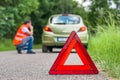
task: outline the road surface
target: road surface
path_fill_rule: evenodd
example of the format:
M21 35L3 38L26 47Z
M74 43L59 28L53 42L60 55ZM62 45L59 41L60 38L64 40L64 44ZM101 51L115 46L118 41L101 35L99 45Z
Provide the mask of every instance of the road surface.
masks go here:
M57 50L52 53L42 53L41 49L37 49L33 51L36 51L36 54L25 54L25 52L22 54L17 54L17 52L15 51L10 51L0 52L0 80L110 80L104 73L100 71L99 74L91 75L49 75L49 73L48 73L57 56L58 56L59 50ZM67 60L65 64L76 64L80 62L75 58L75 53L74 53L72 54L71 55L70 59ZM74 62L70 63L69 62L73 61L74 59Z

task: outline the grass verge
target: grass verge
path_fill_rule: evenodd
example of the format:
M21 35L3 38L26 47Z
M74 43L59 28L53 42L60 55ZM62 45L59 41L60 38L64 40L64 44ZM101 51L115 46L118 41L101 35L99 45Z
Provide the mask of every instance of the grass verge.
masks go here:
M96 62L100 63L101 66L104 71L106 72L111 76L115 78L120 79L120 75L119 77L120 73L120 28L114 27L110 26L112 27L105 26L104 27L106 28L107 27L107 29L104 29L103 27L99 26L98 33L97 31L96 35L91 37L89 43L88 49L89 53L93 56L93 58Z
M0 51L4 51L15 50L16 49L14 45L12 44L12 40L10 39L1 39L0 42ZM41 44L34 44L33 47L35 49L41 48Z
M4 51L13 50L15 49L15 46L13 46L12 41L11 39L1 39L0 42L0 51Z

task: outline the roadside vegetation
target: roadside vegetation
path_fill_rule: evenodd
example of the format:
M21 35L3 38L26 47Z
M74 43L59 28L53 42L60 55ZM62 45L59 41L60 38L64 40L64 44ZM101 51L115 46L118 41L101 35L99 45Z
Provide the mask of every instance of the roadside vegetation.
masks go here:
M110 18L106 19L109 20L110 20L111 23L109 23L106 25L99 25L97 26L97 30L96 34L91 36L89 43L89 45L88 50L90 54L91 54L93 58L102 68L104 72L106 72L111 76L115 78L120 79L120 28L119 26L115 26L115 23L113 19L111 18L112 16L110 15Z
M1 51L14 50L15 48L15 46L13 46L12 41L11 39L1 39L0 42L0 51Z
M10 39L1 39L0 42L0 51L4 51L15 50L17 48L12 44L12 40ZM41 48L41 44L34 44L33 47L35 49L40 49Z

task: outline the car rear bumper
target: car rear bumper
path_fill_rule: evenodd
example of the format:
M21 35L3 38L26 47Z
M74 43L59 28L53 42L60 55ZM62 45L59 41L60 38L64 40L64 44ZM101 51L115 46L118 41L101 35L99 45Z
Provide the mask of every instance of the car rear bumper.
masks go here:
M66 41L69 36L68 34L66 35L62 35L56 34L49 32L44 32L42 36L42 44L46 46L59 47L60 47L64 45ZM83 45L87 45L88 43L88 34L87 33L83 33L79 32L77 33L80 39L83 44ZM63 42L62 40L63 38ZM61 40L58 40L59 39ZM65 39L66 39L66 40L65 41Z

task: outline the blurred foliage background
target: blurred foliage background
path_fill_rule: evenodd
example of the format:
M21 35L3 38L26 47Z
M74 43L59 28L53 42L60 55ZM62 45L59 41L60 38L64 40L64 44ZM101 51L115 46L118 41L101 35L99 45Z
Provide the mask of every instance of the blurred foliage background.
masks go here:
M76 14L80 15L83 19L87 27L88 25L89 30L91 33L95 33L97 25L107 25L108 22L112 23L107 19L109 18L108 14L111 13L112 15L112 19L116 20L115 21L115 25L120 25L120 0L89 0L91 2L91 5L87 6L87 10L85 10L85 7L81 4L80 4L74 0L1 0L0 3L0 39L4 38L6 39L10 39L12 40L16 32L16 31L21 24L26 20L31 19L34 27L34 31L35 43L41 43L41 39L42 29L45 25L46 24L48 19L51 15L56 14L67 13ZM116 8L110 8L110 7L113 2L116 6ZM83 4L84 3L88 0L83 0Z

